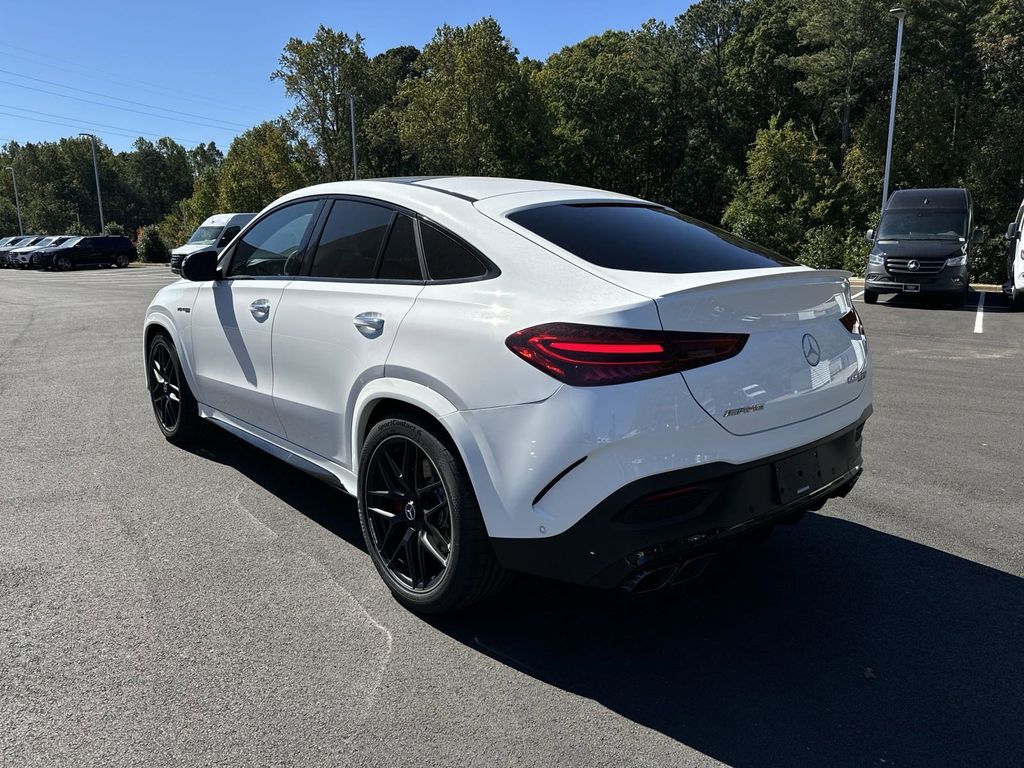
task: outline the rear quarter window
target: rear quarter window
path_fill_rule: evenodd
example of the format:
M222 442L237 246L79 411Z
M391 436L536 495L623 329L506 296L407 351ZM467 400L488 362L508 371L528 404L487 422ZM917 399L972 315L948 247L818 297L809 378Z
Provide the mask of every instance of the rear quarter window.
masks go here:
M538 236L594 265L610 269L671 274L797 266L794 261L728 233L670 210L652 206L620 204L554 204L513 212L507 218Z
M469 280L485 277L488 273L488 265L479 259L474 253L451 237L426 222L422 222L420 227L421 237L429 278L436 281L453 280Z

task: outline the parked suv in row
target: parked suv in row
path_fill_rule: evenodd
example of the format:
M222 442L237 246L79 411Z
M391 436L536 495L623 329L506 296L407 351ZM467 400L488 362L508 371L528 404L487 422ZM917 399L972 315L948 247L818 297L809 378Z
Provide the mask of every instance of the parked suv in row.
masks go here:
M38 243L46 237L42 235L31 235L27 236L9 237L0 242L0 267L5 267L9 266L9 253L16 249L30 246Z
M127 237L121 236L102 235L94 236L74 237L54 247L44 247L32 253L32 266L38 268L55 269L63 271L82 266L115 266L120 268L127 267L129 263L137 259L137 252L135 247Z
M7 265L13 268L19 268L23 269L28 268L32 265L32 257L35 251L49 247L56 247L74 237L70 235L65 235L61 236L51 236L40 239L33 244L17 246L7 252Z

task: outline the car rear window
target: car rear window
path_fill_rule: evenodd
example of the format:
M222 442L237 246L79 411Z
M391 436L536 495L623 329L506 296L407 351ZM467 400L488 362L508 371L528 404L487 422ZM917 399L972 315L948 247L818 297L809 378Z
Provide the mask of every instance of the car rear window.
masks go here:
M610 269L673 274L795 266L794 261L723 231L670 210L651 206L616 204L555 204L527 209L509 214L509 219L544 239L594 265Z

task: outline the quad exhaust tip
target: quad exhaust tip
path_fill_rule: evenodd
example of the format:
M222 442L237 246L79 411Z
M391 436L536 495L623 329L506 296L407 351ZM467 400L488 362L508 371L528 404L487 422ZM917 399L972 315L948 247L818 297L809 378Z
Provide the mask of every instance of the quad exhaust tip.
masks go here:
M715 553L709 553L693 558L680 563L675 563L639 572L624 583L621 588L632 594L639 594L656 591L671 585L676 586L692 581L700 577L715 556Z

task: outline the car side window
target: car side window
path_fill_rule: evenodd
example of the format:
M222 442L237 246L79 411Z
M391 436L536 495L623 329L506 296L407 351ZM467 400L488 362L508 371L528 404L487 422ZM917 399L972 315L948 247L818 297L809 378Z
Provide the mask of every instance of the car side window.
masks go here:
M387 280L406 280L419 281L423 279L416 242L413 219L403 214L398 214L387 240L377 275L378 279Z
M237 226L230 226L224 230L217 247L221 248L226 247L239 232L241 227Z
M228 277L266 277L283 276L295 274L301 258L300 249L307 229L321 201L308 200L289 205L271 212L256 223L233 249Z
M395 213L391 209L378 205L348 200L335 200L318 244L311 270L311 276L329 278L368 279L373 277L382 244Z
M421 222L421 237L429 279L436 280L474 279L485 276L489 268L471 251L448 235L426 222Z
M1021 230L1022 224L1024 224L1024 204L1022 204L1020 208L1016 217L1016 221L1018 232Z

